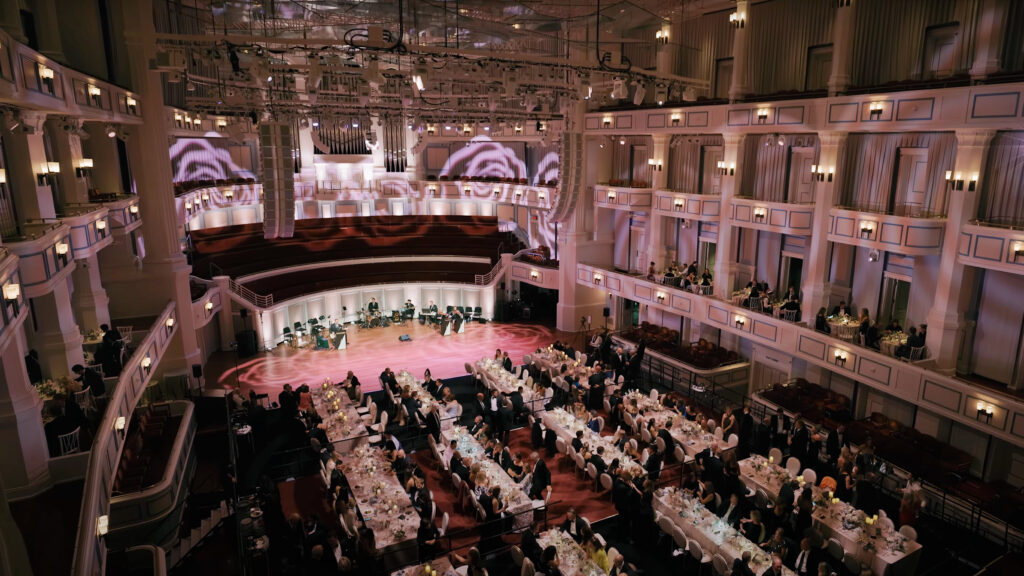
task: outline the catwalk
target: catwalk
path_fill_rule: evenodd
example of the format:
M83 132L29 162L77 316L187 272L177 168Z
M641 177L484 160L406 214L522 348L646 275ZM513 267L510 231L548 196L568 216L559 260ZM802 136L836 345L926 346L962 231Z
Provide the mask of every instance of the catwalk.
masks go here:
M448 378L466 374L465 363L471 363L484 356L492 356L497 348L508 350L515 363L521 363L523 355L567 335L558 333L552 328L537 324L504 323L468 324L465 333L441 336L435 328L414 323L384 328L360 329L348 325L348 348L340 351L328 350L294 349L283 345L249 358L236 360L233 353L216 353L207 364L207 388L232 388L239 384L245 393L252 389L259 393L277 394L286 382L296 386L304 383L313 385L326 379L342 380L349 369L353 371L367 393L379 389L378 376L386 366L396 371L406 369L420 378L427 367L435 378ZM399 342L399 335L410 334L412 342Z

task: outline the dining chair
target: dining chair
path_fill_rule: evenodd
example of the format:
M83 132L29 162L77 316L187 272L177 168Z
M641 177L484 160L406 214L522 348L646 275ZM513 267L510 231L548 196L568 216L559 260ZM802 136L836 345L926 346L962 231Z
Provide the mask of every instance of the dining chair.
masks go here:
M769 451L769 458L776 464L781 466L783 463L783 454L780 448L771 448Z
M787 470L791 476L795 476L799 474L800 468L800 460L795 457L789 457L786 462L785 466Z
M701 545L696 540L692 539L688 542L689 547L689 551L691 555L699 564L698 574L702 573L704 567L710 564L712 557L709 555L703 552Z
M816 482L817 478L816 473L813 469L807 468L803 470L802 475L806 483L813 486Z
M514 563L516 567L522 567L525 557L523 552L521 548L516 545L512 545L510 550L510 554Z
M715 574L719 576L728 576L732 573L725 559L720 554L716 553L712 559L712 567Z
M917 533L915 528L909 525L905 525L900 527L899 532L902 535L909 541L913 542L917 540Z

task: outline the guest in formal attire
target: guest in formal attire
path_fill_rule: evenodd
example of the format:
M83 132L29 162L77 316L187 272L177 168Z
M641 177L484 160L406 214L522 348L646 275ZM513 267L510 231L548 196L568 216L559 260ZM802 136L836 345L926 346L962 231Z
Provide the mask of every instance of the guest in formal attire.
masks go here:
M105 384L101 375L91 368L86 368L79 364L72 366L72 372L77 375L76 380L81 382L83 390L89 389L93 397L101 397L105 395Z
M815 325L814 327L816 331L825 333L826 334L830 334L831 330L827 320L826 311L826 307L821 307L817 313L815 320Z
M546 465L537 452L531 453L531 466L532 470L531 474L530 497L535 500L545 499L551 493L551 475Z
M730 576L755 576L749 565L750 560L752 556L750 551L744 551L741 557L734 559Z
M542 550L537 539L539 527L539 524L535 519L522 534L520 543L520 547L525 557L530 559L536 566L540 566Z
M782 526L775 528L771 538L761 543L760 547L770 553L784 558L789 556L789 541L786 536L785 530Z
M512 359L508 356L508 352L504 350L503 354L502 365L505 370L509 372L513 372L513 364Z
M797 576L815 576L817 573L817 567L820 561L820 550L817 550L812 547L810 538L805 537L801 539L800 550L795 561L793 569Z
M781 557L777 555L773 555L771 559L771 566L765 570L762 574L762 576L783 576L783 562Z
M718 511L718 514L723 521L734 527L738 527L740 524L742 513L740 499L737 494L731 494L727 502L724 502Z
M575 541L580 542L584 532L585 522L580 518L578 516L575 508L571 508L567 511L566 518L559 527L561 531L571 536Z
M439 532L436 526L431 522L428 514L427 516L421 516L421 520L417 533L417 542L419 549L419 557L421 561L432 559L436 556L437 541L439 537Z
M760 544L765 540L767 531L766 527L762 521L762 515L760 510L754 509L749 512L748 517L740 520L739 527L742 534L749 540L755 544Z
M851 311L845 300L841 300L839 304L833 308L831 316L849 316Z
M35 349L31 349L25 358L26 370L30 384L40 384L43 380L41 365L39 361L39 354Z

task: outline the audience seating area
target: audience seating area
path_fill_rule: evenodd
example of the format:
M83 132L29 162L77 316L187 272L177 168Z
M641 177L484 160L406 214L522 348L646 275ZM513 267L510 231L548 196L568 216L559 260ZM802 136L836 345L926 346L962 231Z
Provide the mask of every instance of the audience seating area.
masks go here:
M868 418L846 424L851 441L860 442L870 436L876 447L877 455L898 465L927 480L939 483L947 481L950 474L966 476L969 472L973 457L966 452L918 431L912 427L905 426L881 413L875 412Z
M494 264L501 252L516 252L522 247L512 234L499 232L496 217L460 216L372 216L337 219L313 219L296 221L294 235L289 238L264 239L262 224L239 225L191 232L194 255L194 269L198 275L210 274L211 264L233 277L291 266L347 259L378 257L430 255L447 256L486 257Z
M176 196L201 188L228 186L235 185L250 185L255 184L255 179L251 178L233 178L229 179L215 179L197 180L177 182L174 183L174 192Z
M646 341L649 349L653 350L670 357L701 369L711 369L740 360L739 355L735 352L713 344L703 339L698 342L685 345L677 344L679 337L679 332L665 327L654 325L644 321L641 325L623 333L622 337L633 342Z
M789 411L800 414L809 421L821 424L830 429L834 429L840 424L850 419L850 398L802 379L796 379L789 382L776 384L771 387L760 392L761 397Z
M114 495L138 491L159 481L163 476L181 420L181 416L171 416L169 404L151 405L135 416L129 428L113 488Z

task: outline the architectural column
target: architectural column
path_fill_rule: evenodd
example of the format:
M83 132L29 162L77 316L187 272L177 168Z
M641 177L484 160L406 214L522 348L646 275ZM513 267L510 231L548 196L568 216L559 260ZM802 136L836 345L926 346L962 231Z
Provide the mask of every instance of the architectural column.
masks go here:
M41 413L44 404L29 381L25 366L26 348L20 336L21 325L13 325L6 335L6 342L0 343L0 426L0 444L3 448L4 461L0 469L0 475L7 497L28 496L48 486L50 481L48 463L49 455Z
M83 157L81 141L75 130L81 127L81 122L75 119L58 117L50 117L43 127L49 137L54 160L60 163L61 170L58 176L61 204L83 204L88 202L88 187L86 178L77 176L76 171ZM61 213L67 213L67 210L62 208Z
M946 224L934 294L933 306L927 317L927 344L929 358L935 361L938 371L950 373L954 371L959 356L963 314L966 304L963 299L968 297L972 283L965 280L964 276L971 268L959 263L957 245L962 227L976 216L984 174L982 169L994 131L976 130L957 131L957 153L954 171L962 173L969 182L975 175L980 175L974 190L950 191Z
M33 15L35 20L38 45L40 53L59 62L65 61L60 32L61 28L58 15L57 0L35 0L33 3L35 8Z
M837 10L833 24L832 41L832 68L828 83L828 89L830 96L845 92L851 83L850 73L852 62L852 52L855 22L855 0L851 0L848 6L841 2Z
M744 167L741 163L741 152L746 136L740 133L725 133L724 135L723 160L728 170L734 170L733 174L726 174L721 177L721 212L723 216L719 222L713 278L714 293L717 298L728 299L733 291L734 271L736 262L733 227L730 222L728 216L731 212L731 201L737 192Z
M71 374L70 368L76 364L85 364L83 348L83 337L76 322L68 282L57 282L51 292L31 299L38 328L30 339L33 348L40 352L40 360L44 372L52 377L66 376Z
M220 337L220 341L219 345L221 350L231 350L230 343L235 340L235 332L233 322L233 310L232 299L230 289L230 277L226 276L216 276L213 279L221 295L221 309L217 312Z
M749 0L737 0L735 9L737 16L741 18L743 25L734 27L733 54L733 65L729 96L730 102L735 102L743 99L750 91L748 83L747 63L748 59L748 50L746 34L751 24L749 6Z
M40 113L21 111L19 117L20 124L11 132L3 135L7 160L7 177L21 223L31 220L56 217L51 188L48 183L39 184L37 178L47 160L42 138L42 125L46 116Z
M647 244L646 252L649 260L654 262L659 271L664 270L668 263L666 259L667 248L664 237L666 228L666 220L675 223L673 219L658 215L652 210L648 215ZM653 148L651 157L654 162L651 166L652 188L658 190L667 188L667 171L670 135L666 134L654 134L653 139ZM647 272L646 262L642 272Z
M20 2L0 2L0 28L9 34L14 41L23 44L27 44L28 40L23 31L20 10Z
M1005 24L1008 7L1008 0L982 0L979 12L980 14L975 35L976 42L974 62L970 70L971 79L982 79L989 75L1001 71L1001 53L1002 45L1005 40Z
M146 121L131 128L127 137L128 151L139 199L146 253L141 268L145 268L145 274L139 268L121 267L104 274L104 283L111 296L112 314L117 317L132 317L153 315L162 310L168 301L175 301L178 329L161 365L166 370L188 370L192 364L202 364L192 314L189 275L192 270L180 248L170 162L152 161L167 156L168 131L163 118L164 102L160 71L151 69L149 64L156 54L152 0L137 0L122 3L126 44L133 87Z
M420 149L418 145L421 135L416 129L410 128L406 124L405 141L406 163L405 174L409 180L425 180L424 176L420 169L421 164L419 160L418 153Z
M804 271L802 283L801 317L804 322L811 323L819 308L828 306L830 297L829 272L831 243L828 239L830 210L835 204L837 181L845 176L840 173L831 182L827 180L814 183L813 232L808 239L809 243L804 261ZM837 164L840 149L846 143L847 133L833 132L824 132L819 134L820 153L817 162L820 166L831 167Z
M98 329L101 324L110 324L109 301L107 294L102 285L98 256L94 254L84 259L76 259L72 277L74 291L72 295L72 306L79 324L85 331Z

